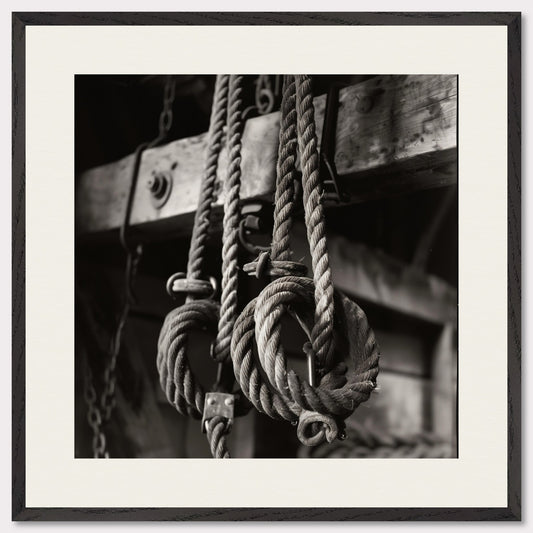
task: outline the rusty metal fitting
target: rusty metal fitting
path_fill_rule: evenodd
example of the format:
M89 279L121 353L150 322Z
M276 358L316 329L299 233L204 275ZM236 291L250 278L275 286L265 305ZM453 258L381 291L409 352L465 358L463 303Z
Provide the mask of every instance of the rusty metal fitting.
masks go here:
M170 195L172 188L172 175L170 171L154 173L147 183L147 187L151 194L152 205L159 210L167 201Z

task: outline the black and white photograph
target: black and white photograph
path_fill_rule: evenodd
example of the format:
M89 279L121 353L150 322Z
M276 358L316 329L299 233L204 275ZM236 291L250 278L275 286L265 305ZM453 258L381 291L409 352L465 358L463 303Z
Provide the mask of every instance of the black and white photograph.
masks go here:
M12 465L12 521L303 521L521 521L521 14L513 12L197 11L12 12Z
M457 75L216 75L77 75L75 80L76 232L76 315L75 454L82 458L205 458L453 458L457 456Z

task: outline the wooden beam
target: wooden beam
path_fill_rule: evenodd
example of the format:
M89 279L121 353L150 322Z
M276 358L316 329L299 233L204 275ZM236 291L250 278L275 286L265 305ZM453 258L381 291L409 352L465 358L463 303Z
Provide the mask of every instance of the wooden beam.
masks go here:
M438 324L457 321L457 291L443 280L433 275L415 269L379 251L374 251L361 244L355 244L341 238L328 239L328 248L334 284L348 294L360 297L377 304Z
M360 298L384 307L437 324L455 323L457 318L457 289L438 277L419 270L381 251L372 249L360 243L355 243L339 235L331 233L326 236L333 281L337 288L356 299ZM291 242L294 257L303 261L311 273L311 263L305 228L302 223L296 223L292 229Z
M418 75L414 76L379 76L341 90L337 128L335 161L341 185L352 203L381 196L446 185L456 182L456 138L457 78L451 75ZM196 206L203 169L206 134L183 139L146 151L142 159L131 219L133 230L154 237L158 232L166 235L189 232ZM76 226L78 235L116 230L122 224L132 171L133 154L116 162L92 169L78 177L76 195ZM272 198L274 188L279 126L279 112L247 120L243 134L242 164L243 178L241 194L242 199ZM171 194L166 204L160 209L153 206L147 184L151 177L159 171L171 172L173 182ZM317 132L320 139L326 99L324 95L315 98ZM223 150L219 167L219 180L224 179L227 155Z

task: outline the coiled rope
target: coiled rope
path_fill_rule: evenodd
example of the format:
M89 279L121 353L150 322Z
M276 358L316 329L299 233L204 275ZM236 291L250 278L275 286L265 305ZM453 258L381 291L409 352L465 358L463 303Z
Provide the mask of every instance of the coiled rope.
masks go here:
M390 431L386 432L367 424L363 425L350 421L350 438L342 442L338 442L331 446L319 446L312 449L301 447L298 453L299 458L421 458L445 458L453 456L451 443L430 432L406 433L408 432Z
M188 335L194 330L206 330L216 336L210 353L220 366L228 360L231 334L237 313L237 294L238 204L240 187L241 133L242 127L241 108L242 76L219 75L216 81L208 138L205 170L201 186L200 197L193 228L186 275L179 273L172 277L167 285L173 293L187 293L185 304L171 311L166 317L159 336L157 362L161 385L169 402L182 414L199 419L204 412L206 393L192 372L187 355ZM213 204L215 200L215 187L219 157L223 145L224 127L227 123L229 160L228 175L224 184L225 190L224 221L222 259L223 268L221 301L220 305L211 299L206 299L205 295L213 292L212 283L202 279L204 258ZM204 428L214 457L229 458L225 438L232 424L226 417L214 416L206 420ZM242 414L246 409L241 397L236 396L235 415ZM223 387L218 381L214 387L217 391Z
M326 242L324 212L321 200L323 191L321 182L310 77L303 75L285 77L282 101L275 202L273 240L270 253L264 252L252 263L245 265L244 270L253 275L284 276L271 282L259 295L247 305L236 321L231 344L231 352L236 378L243 392L260 412L298 424L298 436L304 444L313 446L343 435L343 421L361 403L367 400L376 385L379 354L375 337L362 310L333 287ZM281 343L281 317L287 313L292 314L308 334L310 341L304 347L312 368L316 363L319 382L316 386L311 375L308 382L289 370ZM304 211L313 269L313 280L301 277L304 265L291 261L290 238L295 199L296 158L298 148L301 162ZM350 356L353 368L350 372L343 361L346 350Z

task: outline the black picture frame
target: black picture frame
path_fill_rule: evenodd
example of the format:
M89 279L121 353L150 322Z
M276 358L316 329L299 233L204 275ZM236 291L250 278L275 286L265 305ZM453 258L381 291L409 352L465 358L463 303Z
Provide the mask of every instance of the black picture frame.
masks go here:
M12 14L13 97L12 228L12 403L12 519L19 521L97 520L114 521L178 520L211 521L249 520L254 521L340 521L353 520L376 521L440 521L521 520L521 514L521 17L520 13L492 12L377 13L303 12L269 13L235 12L149 13L18 12ZM29 508L25 502L25 255L25 44L26 27L34 25L495 25L506 26L508 31L508 346L508 498L506 507L492 508L95 508Z

